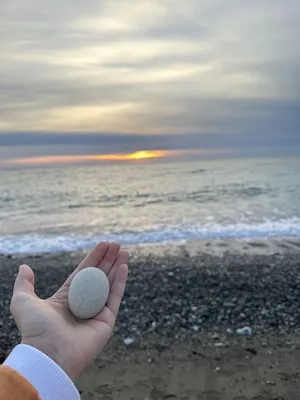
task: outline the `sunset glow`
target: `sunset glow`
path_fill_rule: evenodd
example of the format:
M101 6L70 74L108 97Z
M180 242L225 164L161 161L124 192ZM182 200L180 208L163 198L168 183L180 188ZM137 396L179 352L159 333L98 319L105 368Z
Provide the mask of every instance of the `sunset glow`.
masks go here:
M70 163L88 161L123 161L155 159L160 158L173 156L178 154L178 151L170 151L154 150L150 151L146 150L129 153L111 154L89 155L70 155L48 156L43 156L23 158L17 158L9 159L4 161L5 164L16 164L20 165L29 164L53 164Z
M137 160L138 160L150 158L159 158L164 157L168 155L170 155L171 152L156 150L158 151L139 151L129 154L121 156L125 158L122 159L128 160L126 159L132 160L130 159Z

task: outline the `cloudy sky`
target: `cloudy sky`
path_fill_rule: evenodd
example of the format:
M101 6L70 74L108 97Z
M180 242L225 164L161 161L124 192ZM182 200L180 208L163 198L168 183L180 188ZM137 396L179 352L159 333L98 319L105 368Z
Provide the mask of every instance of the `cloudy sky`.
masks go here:
M0 7L0 159L46 155L132 151L147 149L200 148L212 153L225 152L230 148L242 154L250 149L254 153L266 152L300 154L300 45L300 0L253 0L249 2L242 0L86 0L2 0Z

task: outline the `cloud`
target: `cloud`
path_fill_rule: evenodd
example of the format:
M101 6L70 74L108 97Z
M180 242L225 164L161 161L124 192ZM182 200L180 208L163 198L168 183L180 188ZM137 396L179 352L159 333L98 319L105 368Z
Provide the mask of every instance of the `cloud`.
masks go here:
M142 0L137 3L124 0L91 0L85 3L80 0L64 1L11 0L0 5L0 48L0 132L29 131L50 132L115 132L143 134L233 134L247 135L257 132L265 136L270 130L275 134L292 133L299 128L299 114L300 88L298 74L300 67L300 48L292 44L300 35L300 8L298 0L263 2L256 0L251 2L211 0L188 0L184 2L177 0Z

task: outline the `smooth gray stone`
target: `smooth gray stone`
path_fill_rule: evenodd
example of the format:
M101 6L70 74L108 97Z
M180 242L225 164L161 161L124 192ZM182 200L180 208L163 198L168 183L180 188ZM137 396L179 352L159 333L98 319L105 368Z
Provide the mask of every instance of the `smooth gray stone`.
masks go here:
M93 267L86 267L73 278L69 289L68 296L69 307L74 316L83 319L88 319L93 317L98 314L105 305L107 301L109 293L109 282L105 273L100 269Z

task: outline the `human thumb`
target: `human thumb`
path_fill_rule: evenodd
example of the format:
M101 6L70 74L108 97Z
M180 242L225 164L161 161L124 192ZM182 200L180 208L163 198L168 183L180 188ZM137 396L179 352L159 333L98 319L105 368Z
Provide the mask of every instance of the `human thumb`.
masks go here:
M34 294L34 274L32 270L29 266L24 264L19 267L19 271L15 281L13 295L14 296L17 294Z

